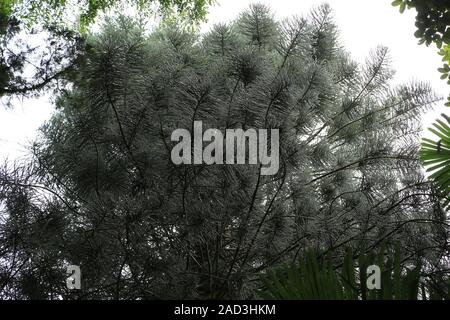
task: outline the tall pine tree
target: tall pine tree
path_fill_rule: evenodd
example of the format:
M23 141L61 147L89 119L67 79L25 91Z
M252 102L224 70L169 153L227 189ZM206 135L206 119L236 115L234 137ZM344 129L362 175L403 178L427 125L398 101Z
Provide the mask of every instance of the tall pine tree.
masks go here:
M259 283L258 274L267 268L294 259L309 248L343 254L346 246L362 253L400 242L405 261L422 260L430 273L441 267L448 252L446 216L432 187L425 179L417 157L420 115L437 100L427 84L416 82L393 88L389 83L393 76L387 48L379 47L373 51L365 64L358 65L339 44L338 33L328 6L317 7L307 18L296 17L276 22L268 8L262 5L253 5L232 23L215 26L208 34L201 36L173 25L162 27L148 35L131 21L124 18L108 23L100 33L88 39L85 53L71 79L72 84L60 92L55 113L31 148L30 162L7 166L0 172L0 197L2 212L0 228L0 296L19 298L194 298L252 298ZM275 176L263 176L260 165L174 165L170 157L172 148L171 133L179 127L192 131L194 121L203 121L203 129L280 129L280 169ZM65 288L65 268L67 264L80 265L82 273L82 290L73 294Z

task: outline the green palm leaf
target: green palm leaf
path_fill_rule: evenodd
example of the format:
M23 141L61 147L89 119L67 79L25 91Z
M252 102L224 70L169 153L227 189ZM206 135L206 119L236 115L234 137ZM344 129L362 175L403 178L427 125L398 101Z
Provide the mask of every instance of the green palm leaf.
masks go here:
M437 141L423 137L420 153L420 158L430 174L429 178L435 182L440 192L442 192L445 197L449 197L450 189L450 118L444 114L442 114L443 120L438 119L429 130L436 136L438 137ZM445 201L445 206L447 207L449 201Z

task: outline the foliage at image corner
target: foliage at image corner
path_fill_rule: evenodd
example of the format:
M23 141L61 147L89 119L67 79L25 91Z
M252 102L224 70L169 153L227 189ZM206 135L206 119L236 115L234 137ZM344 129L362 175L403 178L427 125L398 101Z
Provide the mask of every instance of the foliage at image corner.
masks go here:
M0 35L4 33L6 30L8 24L8 20L12 12L12 8L13 2L15 0L5 0L1 2L0 3Z
M414 34L419 40L419 44L426 44L427 47L433 43L439 50L438 54L442 56L443 66L437 70L442 74L440 79L445 80L450 85L450 8L450 1L434 0L394 0L391 5L399 7L400 13L404 12L406 8L411 9L416 9L417 12L415 25L417 29ZM450 96L446 105L446 106L450 106Z
M170 19L177 16L188 24L193 25L205 20L208 9L216 0L76 0L75 3L80 12L78 18L78 25L80 33L85 33L87 29L95 20L99 14L124 5L135 7L137 11L141 12L148 16L153 12L154 8L158 10L160 15L166 19ZM2 0L0 7L0 17L8 18L14 13L30 27L36 24L40 24L49 25L53 24L66 25L62 13L73 12L73 8L74 2L65 0L33 0L29 1L19 0Z
M0 0L0 105L13 108L11 101L16 97L37 97L44 93L65 85L70 79L77 64L87 50L84 43L91 31L91 27L94 23L103 22L112 16L119 16L123 14L125 8L134 8L139 18L140 23L144 25L155 18L161 24L175 22L183 28L191 31L199 28L199 23L206 20L207 10L216 0L69 0ZM38 40L39 46L30 46Z
M438 54L442 57L443 66L437 69L441 74L441 79L446 81L450 86L450 2L439 0L396 0L392 2L392 6L398 6L401 14L407 9L416 9L417 12L415 26L418 28L414 34L419 40L419 44L424 44L428 46L434 43L439 50ZM443 113L442 118L435 121L429 130L433 133L435 140L427 138L423 139L420 157L430 174L430 178L435 181L439 191L445 196L444 206L448 207L450 203L450 149L449 151L450 142L449 117ZM450 94L444 105L450 108Z

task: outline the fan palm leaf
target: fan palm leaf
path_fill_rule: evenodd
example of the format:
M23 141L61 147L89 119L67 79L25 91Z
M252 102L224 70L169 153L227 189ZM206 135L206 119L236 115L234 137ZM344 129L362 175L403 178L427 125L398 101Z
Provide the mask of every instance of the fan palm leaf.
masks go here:
M446 208L450 205L450 201L447 196L450 192L450 118L444 114L442 114L442 119L437 119L429 129L437 138L437 140L433 140L428 138L423 138L420 153L420 158L430 174L429 178L435 182L438 188L444 195L447 199L444 204Z

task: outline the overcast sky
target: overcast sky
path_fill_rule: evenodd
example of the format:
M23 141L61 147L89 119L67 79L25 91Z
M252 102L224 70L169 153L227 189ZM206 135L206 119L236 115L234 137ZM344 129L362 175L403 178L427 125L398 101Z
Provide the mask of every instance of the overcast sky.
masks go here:
M390 6L391 0L329 0L328 2L334 10L335 21L340 30L340 39L342 44L358 62L364 62L370 51L378 45L383 45L389 48L393 68L397 71L395 76L394 83L401 83L410 81L415 79L429 82L439 96L446 97L449 92L449 87L445 81L439 79L440 75L437 70L442 64L435 47L418 46L416 38L412 35L415 31L415 11L407 10L404 14L400 14L397 8ZM14 109L8 110L0 106L0 162L5 158L14 159L20 157L25 154L27 144L32 141L39 126L50 117L53 110L52 104L48 101L51 97L47 96L39 99L30 99L23 101L16 101ZM217 4L211 8L208 17L208 22L202 26L202 32L207 31L212 24L232 20L253 1L243 0L219 0ZM307 15L311 8L325 2L321 0L264 0L258 1L269 5L278 19L293 15ZM435 107L435 111L429 113L423 118L424 126L428 126L445 108L442 103Z

